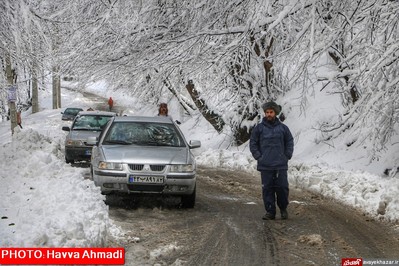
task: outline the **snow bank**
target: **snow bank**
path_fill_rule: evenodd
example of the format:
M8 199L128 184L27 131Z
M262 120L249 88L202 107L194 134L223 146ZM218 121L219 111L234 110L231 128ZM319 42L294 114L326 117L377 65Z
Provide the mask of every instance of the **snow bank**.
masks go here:
M0 240L0 246L17 246L21 247L34 246L62 246L66 247L83 246L103 246L107 237L107 229L109 225L108 208L103 201L103 197L92 181L84 179L82 173L84 169L72 167L66 164L60 156L60 144L53 140L31 129L17 130L11 143L4 144L0 153L0 166L2 170L0 176L0 194L2 199L0 203L0 225L1 229Z
M295 161L290 161L288 174L290 186L306 190L332 198L349 206L361 209L371 217L388 221L399 221L399 199L397 196L399 193L399 179L394 177L383 177L363 171L350 171L331 168L331 166L317 165L311 165ZM256 168L256 162L252 157L248 151L215 150L209 149L197 156L197 163L202 166L244 170L258 175Z

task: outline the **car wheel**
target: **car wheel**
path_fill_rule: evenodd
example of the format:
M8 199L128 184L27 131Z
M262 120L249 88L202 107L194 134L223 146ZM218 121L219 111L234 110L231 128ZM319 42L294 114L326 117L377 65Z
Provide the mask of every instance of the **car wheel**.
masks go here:
M185 195L181 197L181 204L183 208L194 208L196 199L196 189L195 187L193 193L189 195Z
M65 156L65 160L67 164L71 163L72 165L74 162L73 158L72 160L70 160L66 157Z

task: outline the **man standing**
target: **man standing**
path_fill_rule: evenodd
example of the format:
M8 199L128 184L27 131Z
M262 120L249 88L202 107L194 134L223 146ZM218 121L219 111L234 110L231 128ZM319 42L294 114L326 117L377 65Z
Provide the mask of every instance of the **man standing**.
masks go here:
M280 210L281 215L281 219L288 219L288 214L287 210L289 190L287 173L288 169L288 161L292 156L294 148L293 137L288 127L280 121L277 117L280 111L280 107L274 102L268 102L262 105L265 116L260 124L253 129L250 140L250 150L253 156L257 161L257 170L261 172L262 188L262 193L266 214L261 218L265 220L274 220L276 215L276 197L277 199L277 204Z
M109 109L109 111L111 111L113 107L113 100L111 96L108 101Z

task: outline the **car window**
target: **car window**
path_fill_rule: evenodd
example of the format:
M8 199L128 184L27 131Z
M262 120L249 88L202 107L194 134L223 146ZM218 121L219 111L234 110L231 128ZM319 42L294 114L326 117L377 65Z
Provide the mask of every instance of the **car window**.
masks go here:
M95 131L102 130L111 118L110 116L92 115L84 115L80 116L77 116L72 126L72 130L88 130Z
M78 109L68 108L65 110L65 114L72 115L77 115L81 110L82 112L82 109Z
M106 131L102 130L98 138L98 140L102 139L104 134L106 133L104 132ZM103 126L103 130L104 129L109 125L107 124L112 123L110 118L107 123Z
M184 147L185 145L182 137L173 124L150 123L146 122L115 122L109 129L105 138L102 144L106 145L109 144L130 144L152 146L165 146Z

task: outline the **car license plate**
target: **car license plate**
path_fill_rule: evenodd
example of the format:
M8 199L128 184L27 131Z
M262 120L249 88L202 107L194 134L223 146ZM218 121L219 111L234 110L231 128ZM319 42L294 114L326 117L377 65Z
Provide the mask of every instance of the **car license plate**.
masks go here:
M158 184L162 184L164 180L164 177L160 176L129 176L129 183L141 183Z

